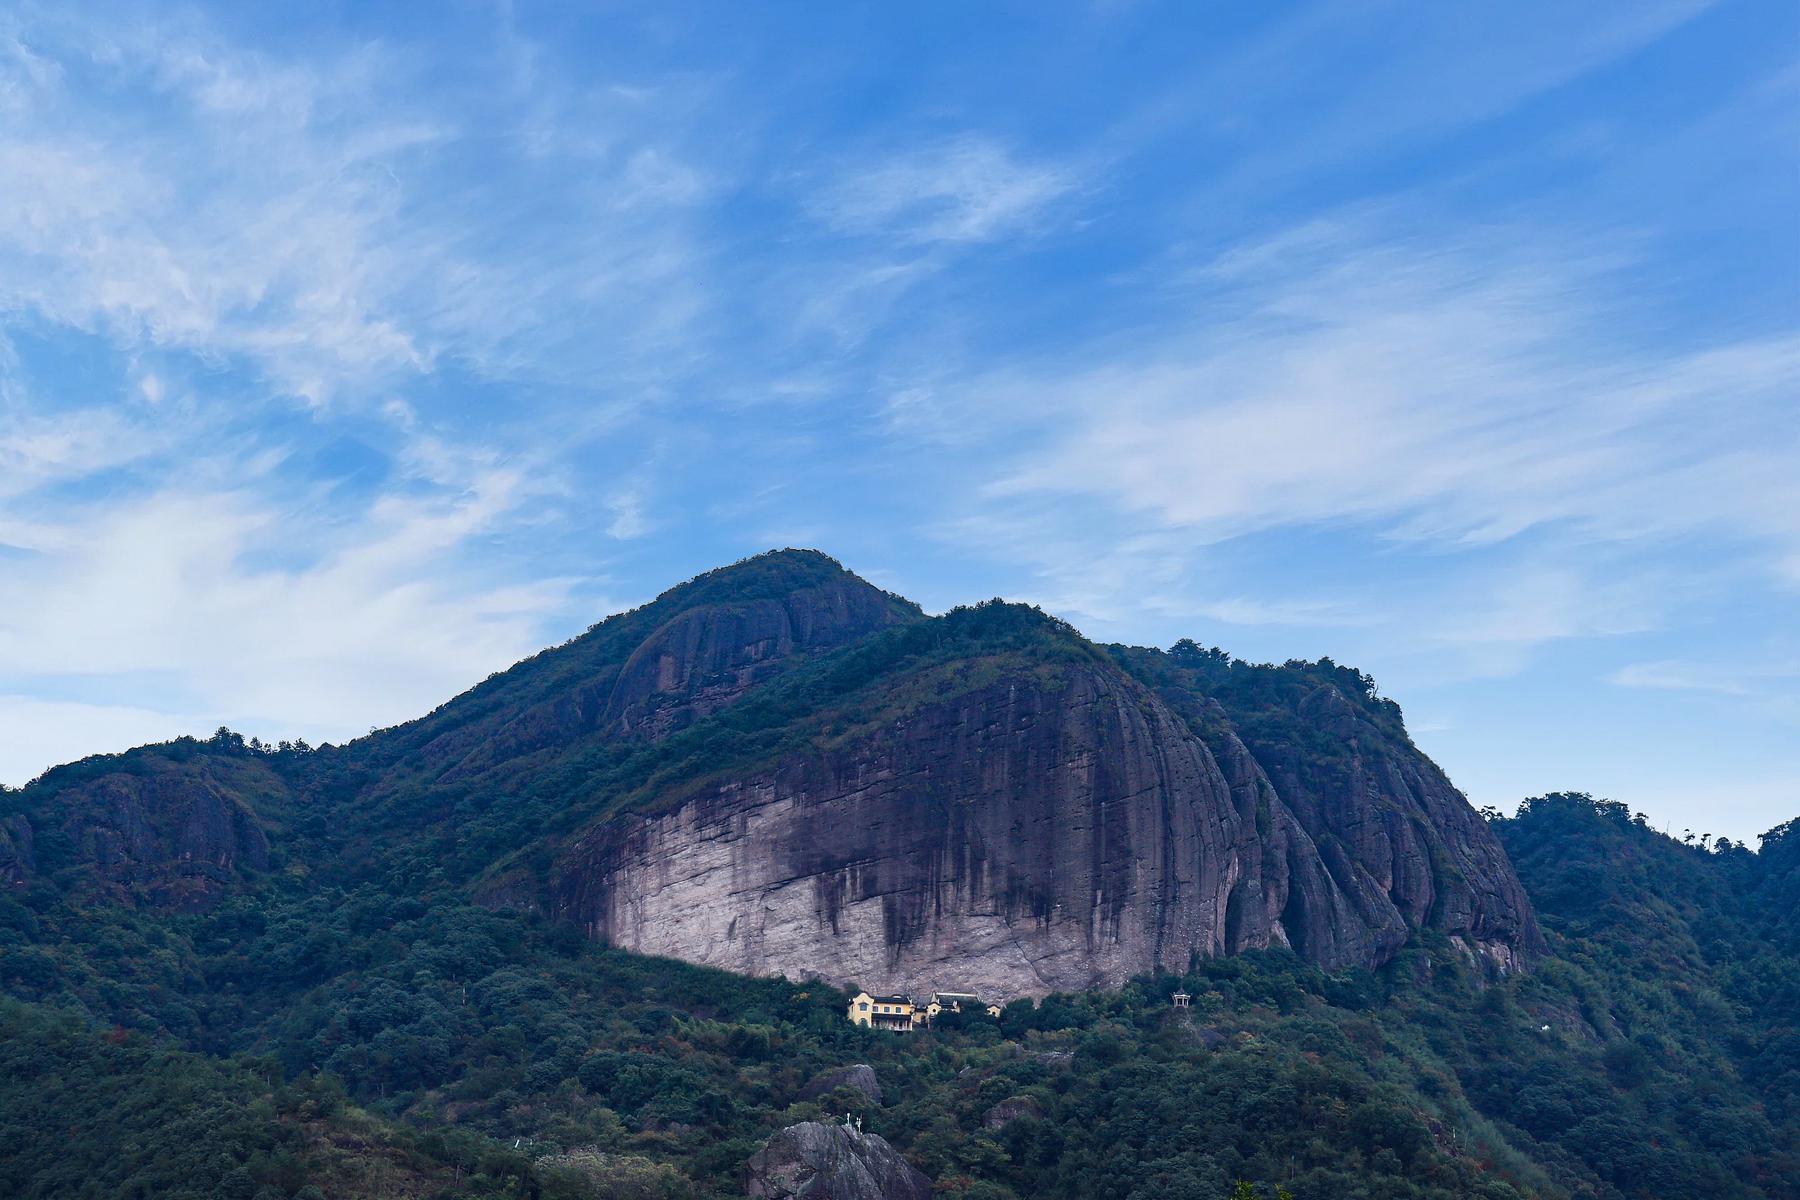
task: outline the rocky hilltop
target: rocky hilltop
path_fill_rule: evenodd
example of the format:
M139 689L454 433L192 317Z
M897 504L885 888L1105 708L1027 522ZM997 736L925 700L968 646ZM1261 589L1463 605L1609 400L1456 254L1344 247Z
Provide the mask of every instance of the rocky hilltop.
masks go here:
M182 910L205 909L246 876L267 871L271 861L271 836L288 800L286 784L265 763L180 749L170 754L136 754L124 762L103 758L60 769L48 779L46 802L33 810L0 817L0 881L18 887L73 866L74 890L88 898Z
M1408 739L1398 710L1362 674L1329 662L1249 665L1184 642L1168 651L1098 646L1042 612L997 601L932 618L811 551L779 551L703 576L485 682L422 719L336 748L286 750L244 760L242 744L181 742L53 771L0 815L0 872L18 884L40 871L47 835L60 868L81 862L111 891L141 902L200 907L296 847L316 883L382 876L391 886L467 888L486 904L544 911L618 947L756 974L813 977L880 990L975 990L999 999L1092 987L1252 947L1285 946L1326 967L1381 965L1416 929L1440 932L1472 960L1497 973L1529 963L1543 948L1532 910L1499 843L1444 776Z
M1443 931L1472 958L1503 972L1530 960L1542 947L1529 904L1496 840L1439 771L1406 739L1396 711L1353 672L1325 665L1254 668L1183 646L1170 653L1093 646L1062 623L1020 606L994 604L918 621L871 639L822 672L775 687L763 704L782 722L768 752L723 765L677 755L670 781L574 836L540 878L541 902L597 937L628 948L752 973L814 976L886 991L963 987L1001 998L1119 983L1138 972L1186 969L1190 959L1279 944L1330 968L1383 963L1418 926ZM1283 673L1282 686L1261 699L1210 678L1210 670Z

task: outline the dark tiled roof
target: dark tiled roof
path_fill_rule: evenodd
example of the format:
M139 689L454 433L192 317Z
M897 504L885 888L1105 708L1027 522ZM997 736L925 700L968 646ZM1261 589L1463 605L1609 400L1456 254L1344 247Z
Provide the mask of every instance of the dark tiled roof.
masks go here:
M892 1004L912 1004L910 998L903 996L872 996L871 998L875 1003Z

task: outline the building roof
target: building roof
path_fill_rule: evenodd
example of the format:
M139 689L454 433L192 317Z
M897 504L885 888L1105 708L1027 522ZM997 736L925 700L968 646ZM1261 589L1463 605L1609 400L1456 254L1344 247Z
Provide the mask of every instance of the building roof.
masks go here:
M976 994L964 993L941 992L934 994L934 999L940 1002L950 1001L961 1002L979 1002L979 998Z
M911 998L904 996L885 996L877 995L871 997L872 1002L887 1004L912 1004Z

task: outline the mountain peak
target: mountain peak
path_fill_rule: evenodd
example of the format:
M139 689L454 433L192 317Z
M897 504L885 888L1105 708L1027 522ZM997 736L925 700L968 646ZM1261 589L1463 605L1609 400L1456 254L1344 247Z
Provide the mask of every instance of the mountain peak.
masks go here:
M1329 662L1258 667L1179 645L1174 652L1095 646L1064 622L1031 606L992 600L930 618L816 550L782 548L707 572L485 682L422 719L366 738L301 773L307 789L356 779L343 810L363 830L343 838L353 861L390 829L438 840L437 871L478 884L484 901L545 907L615 945L733 969L922 989L950 976L999 997L1122 982L1137 971L1183 968L1192 958L1279 945L1329 969L1386 963L1414 930L1436 930L1484 970L1527 966L1543 951L1533 912L1497 840L1449 782L1407 739L1397 711L1362 674ZM99 861L152 810L223 831L235 811L194 787L125 805L90 841ZM249 862L265 820L243 834L161 842L138 855L166 875L190 852ZM35 831L11 830L0 850L0 877L33 871ZM104 796L125 796L135 782L111 780Z
M442 782L464 781L504 791L560 757L605 743L654 741L724 708L808 656L826 653L886 627L921 618L918 606L868 583L819 550L775 549L699 575L664 592L646 605L609 617L571 641L540 653L489 679L423 719L371 740L364 750L384 760L417 753L419 766Z
M766 551L699 575L660 594L651 606L676 605L684 608L700 604L739 603L779 598L799 591L836 584L879 593L910 616L922 614L915 603L880 589L844 567L838 560L816 549L788 547Z

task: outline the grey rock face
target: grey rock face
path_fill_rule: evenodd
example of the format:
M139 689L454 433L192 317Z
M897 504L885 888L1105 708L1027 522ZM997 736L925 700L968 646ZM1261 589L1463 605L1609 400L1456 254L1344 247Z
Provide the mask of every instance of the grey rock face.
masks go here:
M835 1124L808 1122L783 1129L749 1160L746 1196L773 1200L930 1200L931 1180L904 1160L882 1137Z
M968 990L998 999L1119 984L1136 973L1185 970L1192 958L1283 944L1330 968L1386 961L1415 925L1431 925L1462 939L1474 956L1508 969L1535 946L1536 925L1503 853L1480 820L1435 770L1358 757L1347 786L1324 793L1300 770L1269 771L1231 732L1202 739L1165 698L1104 663L1066 666L1058 677L1022 672L915 710L864 735L711 785L668 813L617 817L579 839L557 867L552 903L595 936L624 947L749 973L810 977L882 991Z
M280 782L258 765L245 763L220 766L149 759L128 770L114 771L60 790L51 804L32 814L38 828L21 816L11 817L0 835L0 875L19 883L38 868L36 849L44 828L54 828L73 853L73 861L89 867L92 884L115 898L189 910L209 907L243 872L267 870L270 850L267 832L246 796L281 790Z
M1191 953L1225 953L1222 934L1240 849L1254 845L1254 833L1224 801L1224 787L1204 750L1130 681L1082 668L1054 692L1011 679L923 710L859 743L783 763L766 774L725 782L667 816L615 820L578 846L567 870L563 902L596 936L644 953L666 954L751 973L811 975L886 991L964 990L999 997L1083 988L1128 977L1161 961L1185 967Z
M806 1084L799 1095L801 1100L812 1100L829 1094L842 1087L848 1087L860 1092L876 1105L882 1102L883 1094L876 1072L869 1064L856 1064L822 1071Z
M611 741L657 741L733 704L800 658L835 648L890 625L918 618L918 610L813 553L787 552L762 557L772 570L793 576L791 583L751 597L710 595L707 581L729 577L730 569L704 576L633 612L615 617L577 640L535 656L401 731L393 743L440 783L513 785L572 751Z
M1333 938L1341 922L1308 918L1287 921L1298 951L1323 962L1381 962L1403 941L1410 926L1442 929L1472 959L1502 972L1515 969L1543 952L1545 946L1529 901L1497 838L1438 768L1408 745L1396 745L1338 689L1323 685L1298 707L1304 721L1347 751L1332 765L1286 741L1259 745L1257 756L1283 806L1320 851L1319 860L1370 935L1368 945L1346 955L1318 943ZM1302 907L1320 892L1309 886L1293 893Z
M625 663L607 701L600 725L618 735L656 740L734 702L775 670L780 661L796 653L836 646L890 623L895 617L889 597L851 577L847 576L782 596L729 607L685 611L654 632Z

